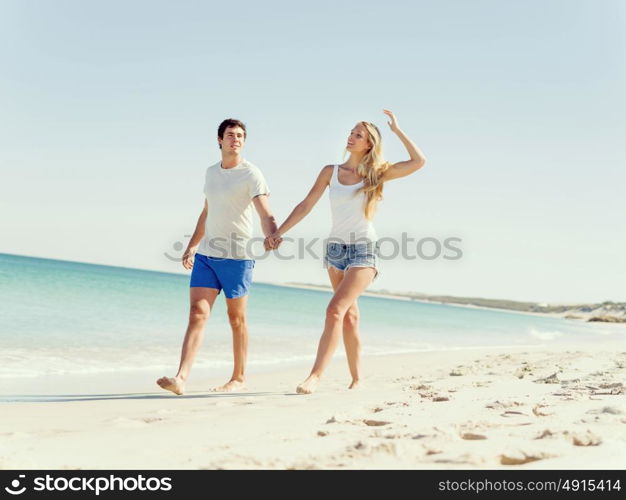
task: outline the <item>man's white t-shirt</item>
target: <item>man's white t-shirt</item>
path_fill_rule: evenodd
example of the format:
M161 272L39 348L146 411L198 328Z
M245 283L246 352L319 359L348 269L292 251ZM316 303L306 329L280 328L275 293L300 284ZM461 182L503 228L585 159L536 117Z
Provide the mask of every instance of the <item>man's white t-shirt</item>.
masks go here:
M220 162L207 168L204 190L208 206L208 211L205 226L205 235L199 245L197 253L207 256L234 259L253 259L247 246L252 236L253 224L253 198L260 195L269 195L269 189L261 172L256 166L244 159L239 165L228 169L223 169Z

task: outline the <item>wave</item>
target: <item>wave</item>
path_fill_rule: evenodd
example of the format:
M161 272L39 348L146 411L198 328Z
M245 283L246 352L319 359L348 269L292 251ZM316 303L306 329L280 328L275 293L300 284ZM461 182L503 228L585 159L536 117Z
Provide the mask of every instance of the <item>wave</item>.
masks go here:
M533 337L541 340L548 341L554 340L563 336L565 336L563 332L555 330L556 331L548 331L538 330L534 328L530 328L529 335Z

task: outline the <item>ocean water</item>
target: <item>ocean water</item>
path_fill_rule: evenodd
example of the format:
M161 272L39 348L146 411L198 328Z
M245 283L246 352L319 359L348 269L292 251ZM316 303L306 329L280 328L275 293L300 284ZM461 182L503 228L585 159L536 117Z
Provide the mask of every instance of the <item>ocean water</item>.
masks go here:
M142 371L172 374L176 371L188 315L188 275L165 273L64 261L0 254L0 379L68 374L88 374ZM363 296L359 301L363 352L370 355L421 351L502 346L563 346L590 343L596 346L626 339L626 325L591 323L500 311ZM255 283L249 299L249 372L313 361L324 321L325 308L331 296L329 292ZM206 328L204 342L194 367L229 376L232 363L231 338L223 295L219 296ZM340 348L336 356L344 355Z

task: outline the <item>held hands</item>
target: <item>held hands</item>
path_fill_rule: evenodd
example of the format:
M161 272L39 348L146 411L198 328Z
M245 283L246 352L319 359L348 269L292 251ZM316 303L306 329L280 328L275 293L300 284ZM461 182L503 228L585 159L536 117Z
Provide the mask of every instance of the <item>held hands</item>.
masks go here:
M264 245L266 251L273 250L277 249L279 247L283 240L279 232L276 231L265 238Z
M399 129L400 131L399 125L396 118L394 113L392 111L384 109L383 112L389 117L391 121L387 122L390 128L394 133L398 133Z

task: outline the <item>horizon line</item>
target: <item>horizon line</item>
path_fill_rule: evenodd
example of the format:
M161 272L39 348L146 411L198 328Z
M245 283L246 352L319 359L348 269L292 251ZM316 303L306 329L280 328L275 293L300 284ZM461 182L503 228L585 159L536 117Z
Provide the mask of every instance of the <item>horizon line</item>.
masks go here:
M45 260L95 266L126 270L139 271L179 276L189 276L188 274L144 268L133 267L82 261L55 258L21 254L16 254L0 252L0 256L3 255L22 258ZM369 290L368 293L372 293L378 295L385 295L410 299L409 294L415 294L414 300L423 300L428 301L428 296L437 297L447 297L461 299L475 299L517 302L522 303L531 301L524 301L504 298L453 296L455 295L433 294L426 294L419 292L397 292L379 289L377 290ZM254 281L260 284L290 288L303 288L308 287L331 288L329 284L321 284L298 282L287 282L281 283L262 281ZM550 305L585 305L580 302L574 303L556 302L552 303L535 301L530 303L539 305L543 304ZM608 300L596 303L599 304L606 302L622 302L618 301Z

